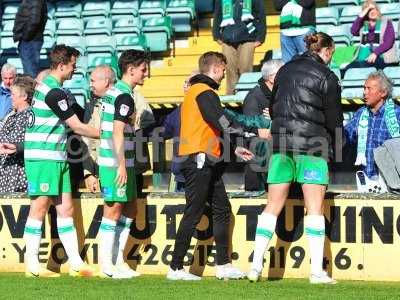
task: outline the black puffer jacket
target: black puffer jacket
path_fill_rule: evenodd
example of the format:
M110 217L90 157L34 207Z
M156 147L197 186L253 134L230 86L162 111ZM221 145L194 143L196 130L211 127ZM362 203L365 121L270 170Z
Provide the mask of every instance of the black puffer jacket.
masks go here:
M44 30L47 20L47 9L46 0L23 0L19 7L15 20L14 24L13 33L13 38L15 42L20 41L43 41L43 34Z
M309 52L299 55L281 68L277 74L270 107L272 120L271 132L273 137L273 146L274 152L281 152L285 151L327 157L332 155L332 142L335 137L335 129L337 133L342 134L343 116L341 106L341 92L338 79L334 73L327 67L319 56Z

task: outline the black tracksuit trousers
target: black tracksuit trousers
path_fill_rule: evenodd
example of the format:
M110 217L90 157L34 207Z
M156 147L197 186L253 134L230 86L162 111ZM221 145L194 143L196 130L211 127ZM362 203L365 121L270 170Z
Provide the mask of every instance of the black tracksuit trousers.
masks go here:
M182 219L180 223L176 238L171 266L172 270L183 269L183 260L189 247L192 236L197 225L200 221L207 202L209 202L212 211L213 231L216 247L216 265L222 265L231 261L228 254L229 238L229 227L231 211L231 206L222 179L223 167L221 163L215 163L206 158L204 165L200 168L197 167L196 159L196 155L191 155L181 164L181 170L185 179L185 189L186 205Z

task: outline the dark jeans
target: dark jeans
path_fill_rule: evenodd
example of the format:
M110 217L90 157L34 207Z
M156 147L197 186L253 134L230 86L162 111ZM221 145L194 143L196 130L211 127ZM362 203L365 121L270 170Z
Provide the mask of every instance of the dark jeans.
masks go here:
M43 45L43 41L20 41L18 45L18 51L23 65L24 73L34 78L36 77L40 70L40 51Z
M231 262L228 255L229 237L229 227L231 211L231 206L221 177L223 168L220 164L214 164L207 159L203 167L198 170L194 155L183 161L181 169L185 179L185 188L186 204L183 217L180 223L176 238L171 265L171 269L175 270L183 268L183 260L189 247L192 236L197 225L200 221L207 202L210 204L212 213L213 233L215 239L216 249L216 264L221 265Z

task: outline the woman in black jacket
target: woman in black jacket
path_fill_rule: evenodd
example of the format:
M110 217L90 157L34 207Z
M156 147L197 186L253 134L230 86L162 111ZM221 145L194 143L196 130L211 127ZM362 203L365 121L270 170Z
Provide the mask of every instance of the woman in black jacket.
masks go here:
M336 283L322 268L325 233L325 223L323 213L323 202L329 178L327 161L332 152L332 143L339 128L340 135L343 121L340 99L340 88L337 77L327 66L331 59L335 48L333 40L329 35L320 32L308 35L305 39L308 51L302 55L297 57L281 68L276 77L272 97L272 102L270 107L272 122L271 132L273 137L273 154L271 158L268 173L268 203L264 211L259 217L256 233L253 263L248 277L250 281L257 281L261 274L264 254L268 244L275 230L277 217L284 206L288 195L291 182L299 182L302 186L307 214L304 220L305 231L310 245L311 268L310 283L319 283L332 284Z

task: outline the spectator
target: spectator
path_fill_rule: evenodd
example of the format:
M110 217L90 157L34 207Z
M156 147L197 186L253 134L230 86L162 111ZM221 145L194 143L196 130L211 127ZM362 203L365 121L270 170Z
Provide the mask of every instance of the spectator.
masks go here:
M105 95L108 90L113 86L116 80L115 72L107 65L99 65L92 71L90 79L90 84L92 97L85 107L84 123L85 123L95 128L100 128L101 120L101 97ZM85 185L88 190L92 193L100 192L99 174L98 157L97 153L100 145L100 140L84 137L82 145L83 149L83 163L82 161Z
M32 120L32 116L30 108L35 85L35 81L27 76L22 77L17 77L11 87L11 91L13 111L8 114L0 131L0 193L21 192L26 192L27 188L27 179L25 174L24 165L23 144L26 128Z
M374 181L378 187L381 185L378 169L375 163L373 150L382 145L385 141L399 136L400 112L400 106L394 103L392 99L392 83L381 70L370 74L364 85L364 97L366 105L358 110L350 121L345 127L346 142L352 144L357 144L357 156L355 165L360 165L362 170L370 181ZM363 190L359 185L359 191Z
M356 59L345 68L345 70L351 68L374 67L381 69L391 65L397 65L399 61L395 43L395 33L392 21L387 18L382 16L378 6L374 1L367 1L363 4L361 13L354 22L351 28L352 35L356 36L360 36L360 41L361 43L356 54Z
M136 112L134 120L135 138L135 162L134 166L136 177L137 198L143 198L147 197L143 194L144 180L144 175L143 175L146 171L151 169L150 156L148 148L148 138L155 122L154 116L150 106L147 102L143 95L136 89L133 90L133 97L135 101L135 112Z
M245 168L245 191L265 191L265 171L267 167L267 152L268 144L264 139L271 139L270 131L268 126L263 125L265 118L263 115L263 110L269 107L272 94L272 90L276 74L283 64L281 60L269 60L263 64L261 70L262 76L259 80L257 85L248 93L244 100L243 107L243 115L254 118L254 120L258 122L257 126L253 127L252 133L247 140L249 149L256 154L257 163L251 162L246 163Z
M333 143L337 129L342 129L343 118L340 101L341 97L340 87L336 76L327 66L330 62L335 48L333 40L330 36L321 32L309 34L305 39L309 51L293 59L282 67L276 77L270 106L272 121L271 131L273 138L273 154L270 160L268 172L268 202L266 207L259 217L256 231L254 255L251 270L248 275L249 281L258 281L263 267L264 254L275 231L277 219L285 204L291 183L295 181L301 184L307 213L304 219L304 227L309 243L311 263L310 283L319 283L332 284L336 283L323 269L323 256L325 236L325 220L323 214L323 206L326 188L329 181L329 175L327 161L333 149Z
M252 72L253 66L253 61L255 48L260 46L264 42L266 33L266 16L263 0L217 0L215 4L213 28L213 37L222 47L222 51L227 59L227 68L226 72L227 78L227 85L226 94L233 94L237 82L241 74L245 72Z
M274 0L273 2L276 10L281 11L280 20L280 30L282 58L285 63L291 60L296 55L301 54L306 51L306 45L304 38L306 35L315 30L316 23L315 12L315 0Z
M47 7L46 0L23 0L19 7L15 20L13 31L13 38L15 42L19 42L18 47L19 54L23 65L24 73L29 75L33 78L35 78L39 72L40 68L39 64L40 60L40 53L43 43L43 34L47 20Z
M11 94L10 87L14 81L16 77L16 68L12 65L7 63L2 66L1 71L1 76L2 82L0 88L0 121L11 111L12 107Z

